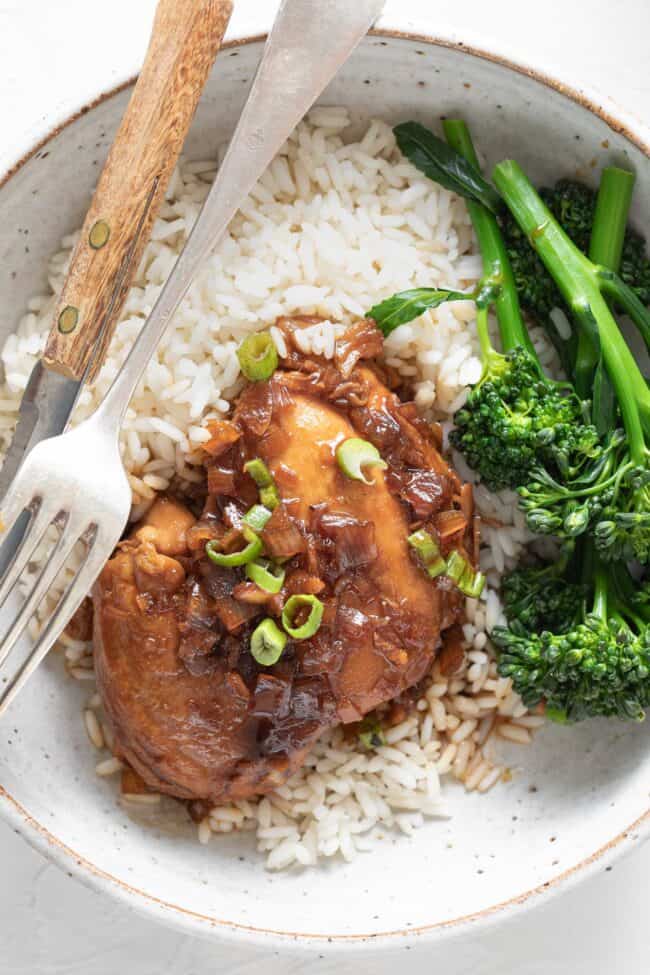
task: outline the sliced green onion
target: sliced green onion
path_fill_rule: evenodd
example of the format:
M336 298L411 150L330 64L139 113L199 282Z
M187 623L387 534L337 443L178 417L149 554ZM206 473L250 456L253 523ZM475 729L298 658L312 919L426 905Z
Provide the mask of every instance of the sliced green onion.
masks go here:
M262 530L271 516L271 512L268 508L261 504L255 504L246 512L242 519L243 523L248 526L256 532L258 532Z
M388 466L375 446L368 441L358 438L349 438L340 443L336 449L336 456L338 464L343 473L352 479L361 481L368 485L373 485L374 481L366 479L361 467L372 466L384 469Z
M264 487L273 483L272 475L264 461L259 457L247 461L244 465L244 469L253 479L258 487Z
M286 646L287 637L271 618L265 618L256 628L251 635L250 646L250 652L256 662L263 666L271 666L278 662Z
M219 551L215 540L208 542L205 549L207 556L216 564L223 567L236 567L248 564L257 558L261 554L263 547L262 542L259 538L248 526L244 526L242 533L247 544L243 549L230 553L226 553Z
M257 559L255 562L249 562L246 566L246 576L260 588L267 592L275 594L281 590L285 577L285 570L266 559Z
M261 504L272 511L276 508L280 501L279 493L272 476L265 462L260 458L255 458L244 464L244 469L253 479L257 485L259 490Z
M478 599L481 594L482 593L486 583L486 577L481 571L472 571L471 580L465 580L461 591L468 597Z
M287 633L294 639L299 640L306 639L314 635L320 627L324 608L322 603L316 596L309 594L298 594L290 597L285 604L282 614L282 623ZM293 627L293 622L300 609L310 606L310 612L305 622L297 627Z
M251 335L244 339L237 350L237 356L240 364L241 370L245 377L251 381L261 381L266 380L271 376L278 366L278 357L277 350L272 338L268 332L260 332Z
M280 502L280 496L276 485L273 483L270 485L260 489L260 500L267 509L274 510Z
M376 719L371 717L367 717L360 723L358 737L359 742L366 748L370 750L381 746L386 745L386 739L382 727Z
M473 569L472 565L455 549L447 558L446 569L446 575L454 581L459 590L465 595L472 598L478 598L482 592L486 581L484 574Z
M453 550L448 557L446 567L446 573L448 577L457 584L459 584L467 570L468 564L466 560L458 551Z
M440 575L446 572L447 564L442 556L437 542L433 536L422 528L408 536L407 540L409 545L413 548L427 573L431 578L435 578Z

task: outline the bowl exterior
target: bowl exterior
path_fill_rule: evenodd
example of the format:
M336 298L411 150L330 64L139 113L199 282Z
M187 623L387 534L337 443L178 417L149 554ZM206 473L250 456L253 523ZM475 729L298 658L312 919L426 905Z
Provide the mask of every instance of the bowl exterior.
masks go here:
M41 851L85 881L170 924L206 936L261 944L384 952L417 939L459 936L471 926L494 924L567 888L640 840L648 831L647 794L650 766L647 728L592 723L573 730L546 728L526 756L512 746L510 764L521 769L513 782L481 798L450 789L450 822L428 824L412 838L401 838L348 865L330 864L312 873L267 874L246 838L201 848L173 816L159 818L153 826L130 819L116 804L112 788L94 776L94 760L80 721L84 690L65 682L59 660L53 658L41 669L6 722L7 733L0 741L0 812ZM348 104L357 127L370 115L394 121L414 117L433 125L442 115L463 114L471 124L488 163L514 152L538 182L575 174L594 182L601 164L615 160L633 166L638 177L634 219L643 227L650 219L650 138L643 128L613 106L451 38L434 39L385 27L366 39L320 100L326 104ZM99 98L92 110L77 114L18 162L0 183L3 306L0 310L0 338L13 331L28 297L45 285L44 267L61 236L80 224L96 177L128 97L128 85ZM190 158L212 154L231 132L260 53L260 38L233 39L222 53L202 101L185 152ZM29 260L25 262L23 237L30 236Z

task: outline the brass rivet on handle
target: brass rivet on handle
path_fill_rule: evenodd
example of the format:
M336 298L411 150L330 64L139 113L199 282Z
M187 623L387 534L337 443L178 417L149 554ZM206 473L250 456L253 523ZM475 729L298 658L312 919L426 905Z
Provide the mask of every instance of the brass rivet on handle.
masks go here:
M94 224L89 233L89 243L92 248L97 250L102 248L108 241L110 234L110 228L108 224L105 220L99 220Z
M77 325L79 317L78 309L68 304L62 311L59 316L58 323L58 328L61 333L68 334L72 332Z

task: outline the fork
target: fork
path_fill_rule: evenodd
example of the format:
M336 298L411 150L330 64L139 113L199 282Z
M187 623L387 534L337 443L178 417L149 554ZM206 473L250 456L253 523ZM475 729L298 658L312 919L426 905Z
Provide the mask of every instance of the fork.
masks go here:
M18 550L0 583L0 609L14 591L24 570L54 524L60 532L23 603L0 644L0 680L5 684L0 696L0 714L9 706L61 633L89 590L124 532L131 506L131 490L119 453L119 433L124 414L147 365L199 268L226 231L228 224L288 136L368 30L384 6L384 0L324 0L316 6L312 0L283 0L266 45L250 93L215 181L190 236L119 374L94 414L77 427L40 443L29 453L2 504L0 526L7 534L24 510L31 516ZM6 677L4 664L80 540L85 550L80 563L22 664Z

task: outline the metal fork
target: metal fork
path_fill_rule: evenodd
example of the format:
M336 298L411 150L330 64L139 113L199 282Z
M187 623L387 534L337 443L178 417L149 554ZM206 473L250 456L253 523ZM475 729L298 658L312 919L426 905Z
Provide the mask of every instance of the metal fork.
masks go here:
M0 678L5 684L0 696L0 713L6 709L55 642L90 589L124 531L131 505L131 491L119 452L119 430L130 399L160 339L200 267L227 229L228 223L282 144L381 12L385 0L320 0L283 0L246 103L220 170L188 241L128 357L100 406L90 418L70 431L40 443L27 456L1 507L1 526L7 534L25 509L31 517L19 548L0 584L0 608L7 600L53 524L61 530L22 605L0 644ZM22 665L6 677L1 668L79 541L85 545L84 557Z

